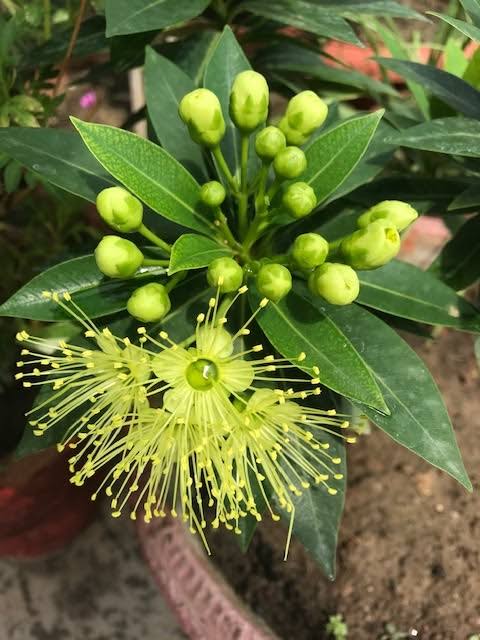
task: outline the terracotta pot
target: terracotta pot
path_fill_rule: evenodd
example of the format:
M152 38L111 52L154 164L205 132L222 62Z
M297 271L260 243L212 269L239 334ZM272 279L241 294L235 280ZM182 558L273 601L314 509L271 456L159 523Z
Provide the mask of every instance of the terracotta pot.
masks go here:
M148 524L138 521L138 533L142 549L151 571L163 594L170 605L182 628L191 640L278 640L277 636L243 604L213 565L197 541L185 527L180 519L167 518L157 519Z
M69 542L92 521L96 510L96 504L90 500L91 490L87 487L77 488L69 482L68 466L65 457L52 450L48 450L18 461L10 462L0 474L0 556L27 557L35 556L55 551Z

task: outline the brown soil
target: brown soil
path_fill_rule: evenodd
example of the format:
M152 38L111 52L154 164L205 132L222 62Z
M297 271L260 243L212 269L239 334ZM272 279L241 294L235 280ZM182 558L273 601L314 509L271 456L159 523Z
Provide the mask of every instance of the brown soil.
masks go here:
M480 633L480 518L478 494L468 494L454 480L431 467L375 429L349 450L349 480L345 514L340 533L337 579L334 583L327 581L299 544L293 544L287 563L282 562L284 531L274 525L263 525L256 533L248 553L243 556L229 537L216 543L214 558L234 588L271 626L284 640L324 640L324 624L330 614L343 613L349 628L349 640L375 640L383 634L385 623L393 623L401 631L417 630L410 636L427 640L467 640L473 633ZM468 335L444 332L436 342L426 344L416 339L414 344L436 378L450 411L467 468L477 491L480 478L480 448L478 444L480 389L479 373L473 354L473 338Z

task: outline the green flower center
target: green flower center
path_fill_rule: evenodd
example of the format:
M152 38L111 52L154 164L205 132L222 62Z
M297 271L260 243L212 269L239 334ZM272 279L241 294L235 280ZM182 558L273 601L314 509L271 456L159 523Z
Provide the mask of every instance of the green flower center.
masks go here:
M218 381L219 375L219 371L217 365L211 360L203 358L200 358L189 364L186 370L186 377L188 382L192 388L198 391L206 391L211 389L214 384Z

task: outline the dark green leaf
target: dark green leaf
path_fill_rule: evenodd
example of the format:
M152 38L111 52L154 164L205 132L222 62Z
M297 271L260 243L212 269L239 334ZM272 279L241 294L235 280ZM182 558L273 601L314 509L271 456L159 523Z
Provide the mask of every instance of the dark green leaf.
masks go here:
M474 157L480 157L480 121L461 117L451 117L426 122L386 137L386 141L395 145L447 154Z
M83 143L81 138L77 133L51 128L47 129L11 128L0 130L0 149L53 184L72 193L88 200L94 202L99 191L116 183L113 178L106 173L104 169L90 153Z
M480 28L476 27L473 25L463 20L460 20L447 15L432 11L429 11L428 13L439 18L448 24L452 26L460 32L476 42L480 42Z
M202 181L208 180L208 176L202 152L201 147L192 141L184 124L178 114L178 105L183 96L195 88L193 81L178 67L166 58L157 54L152 48L148 47L144 71L146 100L151 123L162 146L178 160L193 176Z
M184 234L177 240L173 246L170 260L169 275L184 270L201 268L207 266L214 260L221 257L232 255L231 249L207 237L195 234Z
M47 321L56 321L71 317L54 302L41 296L43 291L51 291L59 293L69 292L80 308L92 318L108 315L126 308L127 301L134 289L151 281L157 281L166 271L161 267L142 267L136 276L127 280L117 280L105 278L98 269L93 256L89 255L71 259L51 267L35 277L0 306L0 315L5 316Z
M143 0L106 0L105 11L107 22L107 37L124 34L136 33L155 29L159 29L174 25L198 16L209 5L209 0L190 0L186 2L175 0L152 0L147 2Z
M20 184L22 177L23 169L21 164L15 160L11 160L6 166L3 172L3 180L5 192L9 194L15 192L18 188Z
M87 123L71 118L80 133L86 145L103 166L133 193L141 199L156 212L169 220L204 233L211 234L214 229L213 224L198 210L199 192L199 185L183 166L178 163L171 155L159 146L132 133L111 126Z
M471 208L478 209L480 205L480 180L479 183L470 187L459 194L451 203L448 208L449 211L456 211L460 209L469 209Z
M258 322L272 345L286 358L296 358L303 351L307 356L299 368L317 366L320 370L320 377L323 384L344 396L377 407L383 411L389 411L369 369L351 342L332 320L329 305L313 306L303 285L298 284L296 290L291 292L284 300L277 304L271 303L257 315ZM251 287L250 294L253 309L258 306L259 297Z
M171 60L185 72L193 81L195 87L200 86L203 81L204 73L207 62L221 35L218 31L203 30L194 33L187 37L173 42L169 42L162 45L159 50L163 54Z
M466 331L480 332L480 313L464 299L457 295L455 291L437 279L430 272L425 272L410 264L398 261L393 261L380 269L359 273L361 288L358 300L359 303L393 315L428 324L447 326Z
M143 32L112 37L109 41L110 47L110 62L113 67L115 72L124 72L138 66L143 66L145 58L145 50L147 45L149 45L157 34L157 31L147 31Z
M460 0L461 4L472 20L474 24L478 27L480 27L480 4L479 0Z
M325 10L346 15L351 19L355 19L356 15L371 15L399 17L406 18L414 18L420 20L426 20L421 14L406 6L404 6L400 3L393 0L312 0Z
M463 80L449 73L431 66L403 60L384 58L377 58L378 62L385 67L412 81L422 84L425 89L454 109L471 118L480 118L480 92Z

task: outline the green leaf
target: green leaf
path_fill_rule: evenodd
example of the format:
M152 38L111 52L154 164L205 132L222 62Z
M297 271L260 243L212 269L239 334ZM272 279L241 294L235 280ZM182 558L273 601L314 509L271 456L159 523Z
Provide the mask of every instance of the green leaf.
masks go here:
M203 182L209 178L202 153L201 147L192 141L184 124L178 114L178 105L183 96L196 88L193 82L177 65L157 53L149 46L146 51L146 58L144 70L146 100L149 117L157 137L163 148L173 155L190 173Z
M477 209L480 205L480 182L468 188L460 193L451 203L448 208L449 211L457 211L460 209L468 209L472 208Z
M107 38L116 35L135 33L168 27L194 18L204 11L209 4L210 0L189 0L185 2L173 0L119 0L106 0L105 11L107 22Z
M463 80L449 73L431 66L403 60L384 58L376 58L382 66L399 74L407 79L420 84L428 91L454 109L468 117L480 119L480 92Z
M226 132L221 144L221 148L231 171L235 174L240 165L240 136L229 116L229 107L230 93L234 79L240 72L251 69L249 62L230 28L226 26L221 36L217 40L206 65L203 85L217 95L221 105L226 125ZM252 164L255 157L253 153L250 164Z
M464 299L457 295L455 291L430 274L410 264L398 261L393 261L380 269L364 272L359 272L361 287L358 302L362 304L393 315L424 323L451 327L461 330L475 332L480 332L480 313Z
M301 352L305 352L307 357L299 366L310 372L309 367L318 366L320 370L320 379L324 385L347 397L376 407L382 411L389 411L368 367L358 351L347 337L331 318L330 307L326 305L313 305L303 284L297 283L294 290L278 304L271 303L257 315L257 321L272 345L286 358L297 358ZM252 287L249 292L253 310L258 307L259 298L258 293Z
M476 215L465 222L451 240L447 243L431 268L433 272L447 284L457 290L462 290L478 281L480 277L480 215Z
M331 11L345 15L352 19L357 15L373 15L384 16L386 15L394 17L411 18L424 21L427 19L416 11L393 0L314 0L316 5L318 5L327 11Z
M42 291L52 291L58 293L69 292L78 306L91 318L101 317L125 309L128 298L136 288L151 281L156 281L166 273L164 267L143 267L133 278L126 280L117 280L105 278L97 268L93 254L71 259L56 265L37 275L0 306L0 315L45 321L56 321L71 317L58 304L42 296Z
M65 190L88 200L94 202L99 191L116 183L88 151L77 133L56 129L46 129L16 128L13 127L0 131L0 149L19 162L55 185Z
M173 244L168 273L171 275L179 271L191 269L197 269L207 266L214 260L221 257L232 255L231 249L207 237L195 234L184 234Z
M463 20L460 20L447 15L432 11L426 12L430 15L436 16L448 24L452 26L457 30L471 39L477 42L480 42L480 28L476 27L473 25Z
M167 42L156 48L179 67L193 80L195 87L199 86L203 80L205 68L212 51L215 47L218 40L221 36L219 32L211 30L202 30L184 38L171 42Z
M198 210L199 196L199 185L187 170L181 165L167 152L159 146L132 133L111 126L87 123L72 117L72 121L89 149L102 165L128 189L142 200L157 213L174 222L210 235L214 230L213 224Z
M361 407L367 416L393 439L438 468L444 470L470 491L472 487L463 464L448 414L436 384L422 361L397 333L381 320L357 305L331 308L330 317L357 349L371 370L381 389L385 399L391 411L391 415L385 415L370 407ZM324 308L324 304L317 299L312 299L312 304Z
M311 185L315 192L319 205L329 198L343 183L353 171L365 153L384 112L381 110L374 113L358 117L345 122L321 135L306 149L307 168L301 180Z
M480 4L479 0L460 0L461 4L472 20L474 24L478 27L480 27Z
M429 121L393 134L387 137L386 141L395 145L447 154L474 157L480 157L480 121L461 117L450 117Z

